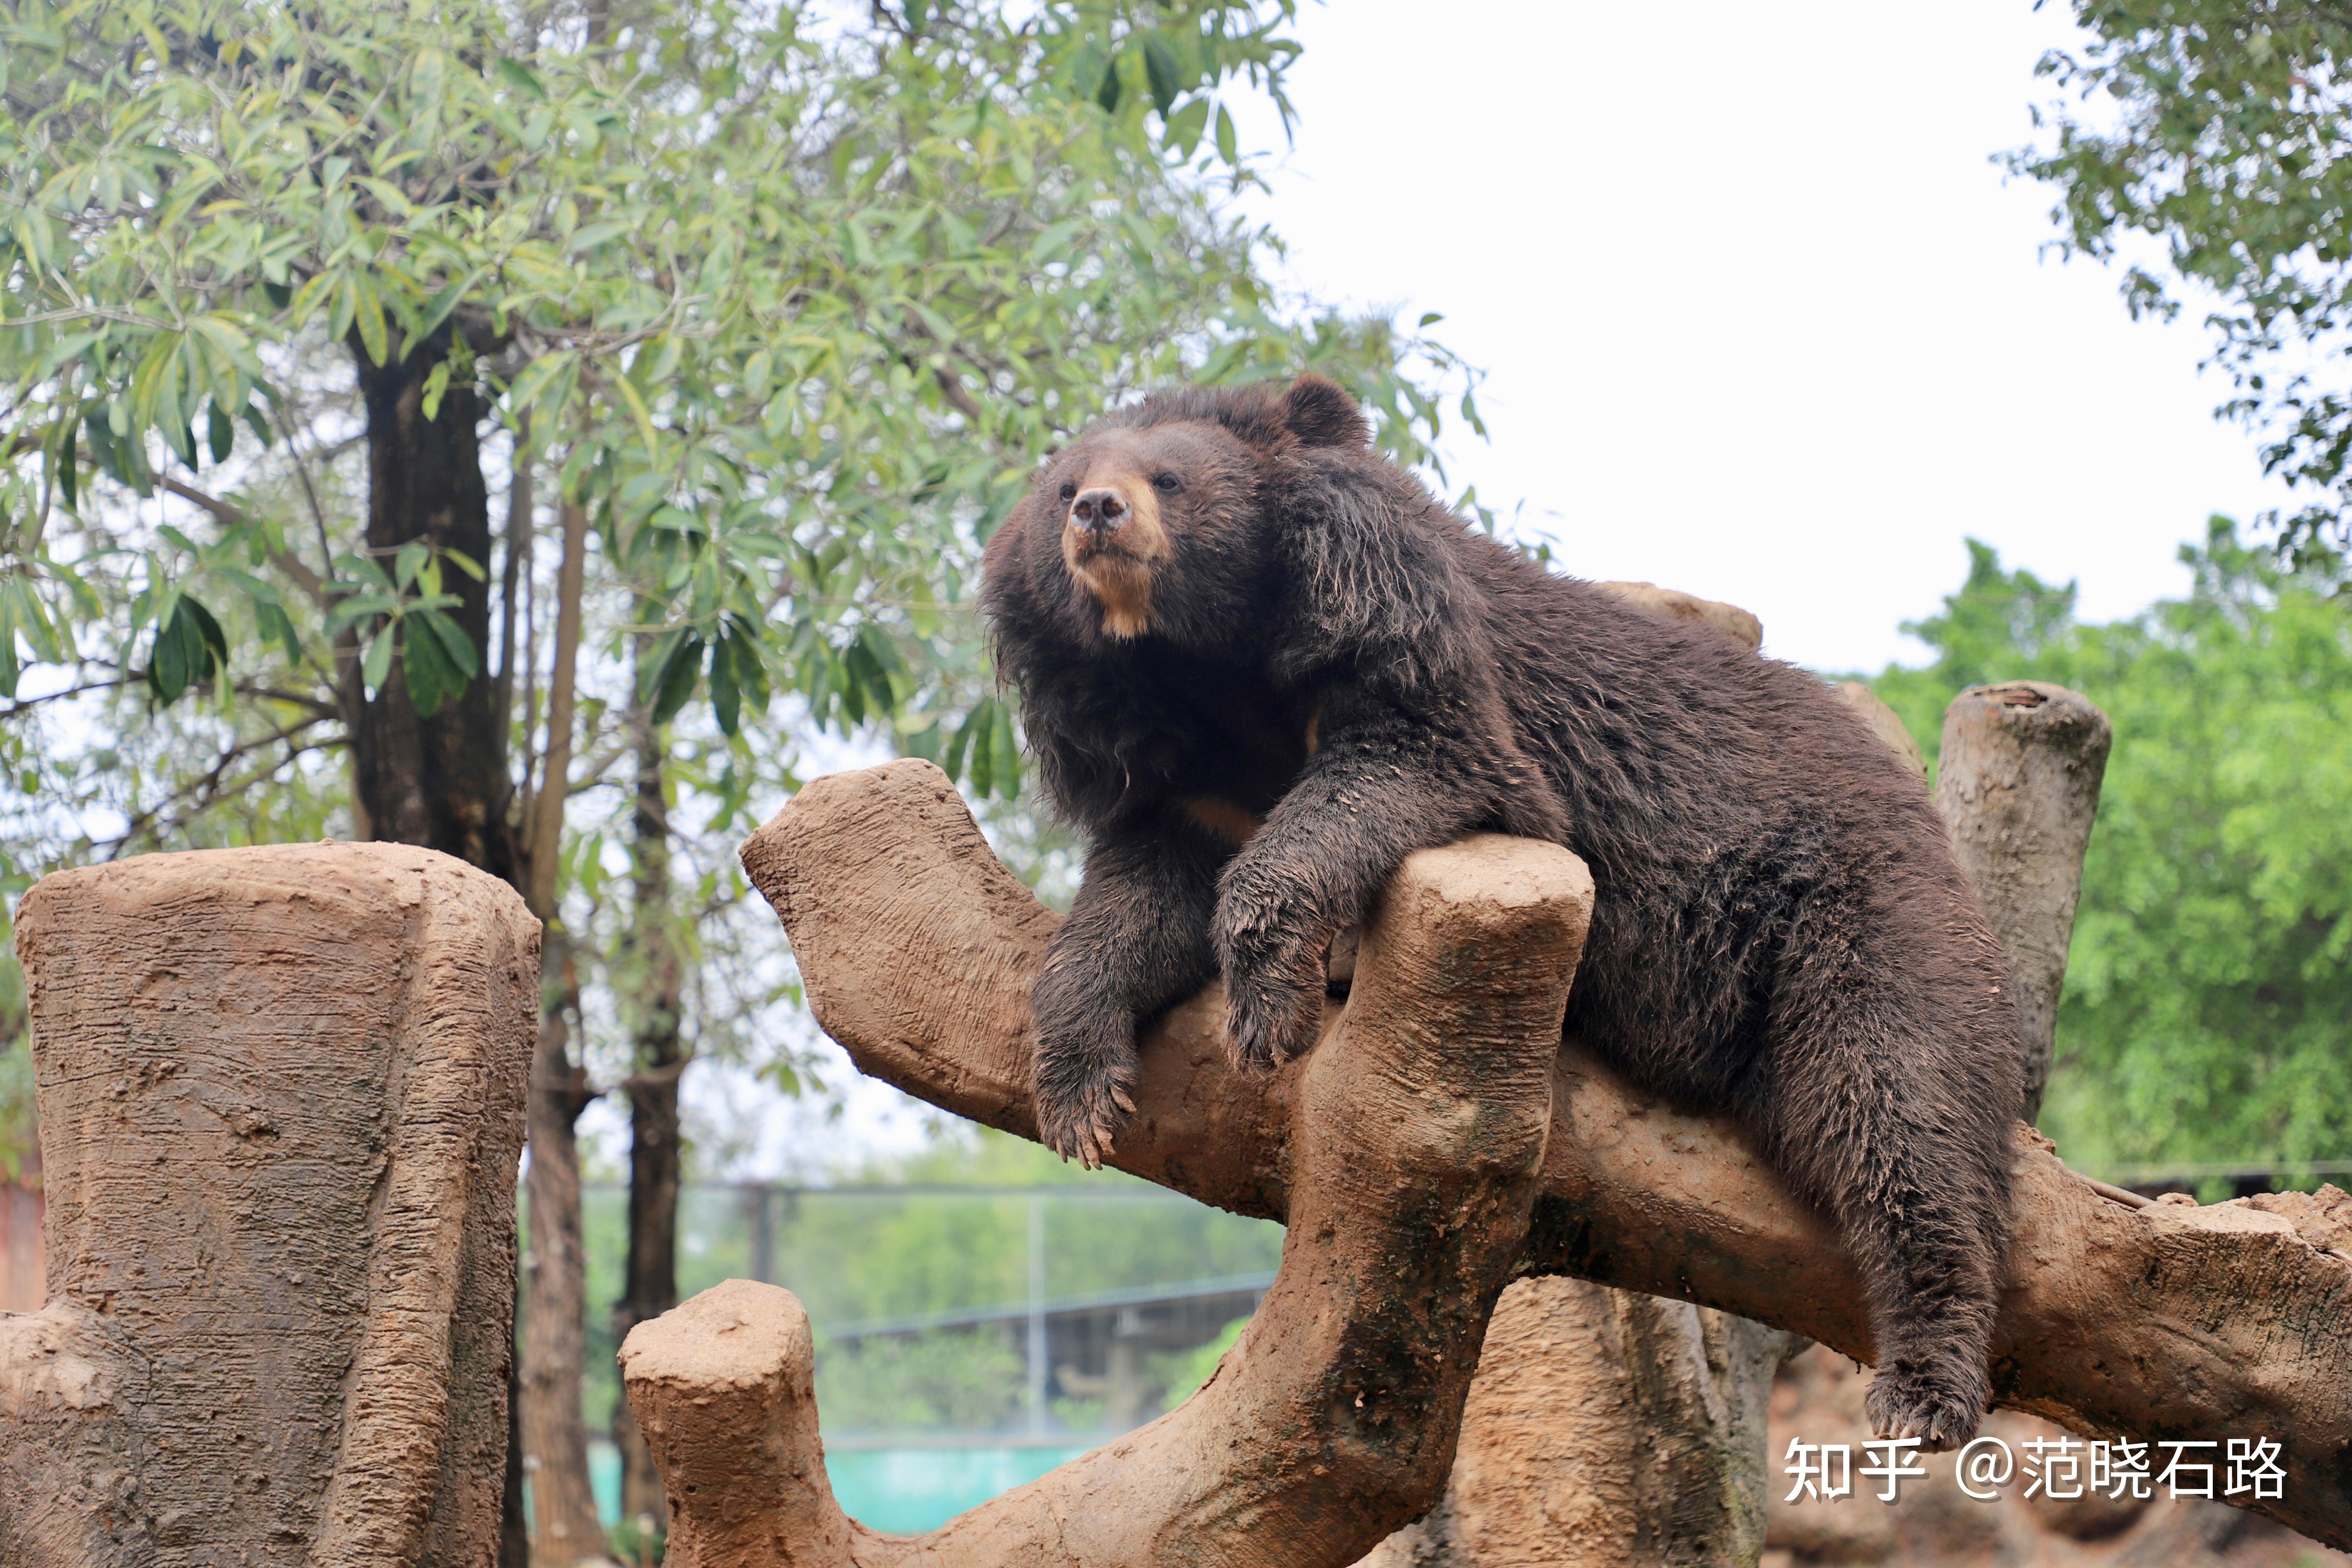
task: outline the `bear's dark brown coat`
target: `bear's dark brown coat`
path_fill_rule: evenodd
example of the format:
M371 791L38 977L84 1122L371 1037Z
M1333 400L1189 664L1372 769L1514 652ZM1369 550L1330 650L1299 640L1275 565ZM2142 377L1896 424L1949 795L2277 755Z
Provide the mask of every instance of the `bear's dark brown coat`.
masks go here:
M1358 921L1407 853L1485 828L1552 839L1585 858L1597 882L1594 923L1569 1005L1570 1026L1651 1090L1739 1117L1793 1184L1839 1222L1868 1290L1881 1367L1869 1396L1875 1425L1946 1447L1970 1436L1988 1403L1987 1346L2009 1234L2009 1129L2021 1103L2021 1052L2006 965L1917 781L1812 678L1541 568L1467 527L1372 447L1356 405L1331 383L1306 376L1285 391L1174 389L1105 416L1041 469L1034 491L988 544L985 596L1002 673L1017 685L1045 790L1093 838L1084 885L1034 987L1037 1111L1049 1145L1096 1161L1131 1107L1137 1023L1223 973L1236 1058L1265 1068L1311 1045L1325 995L1324 955L1335 933Z

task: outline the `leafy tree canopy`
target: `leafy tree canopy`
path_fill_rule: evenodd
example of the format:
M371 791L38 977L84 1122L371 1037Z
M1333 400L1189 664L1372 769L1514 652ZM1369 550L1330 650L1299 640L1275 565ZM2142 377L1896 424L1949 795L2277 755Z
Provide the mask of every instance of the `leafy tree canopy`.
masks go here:
M1020 799L1016 719L989 681L966 592L976 553L1041 455L1103 406L1171 377L1236 381L1323 369L1365 397L1391 449L1425 462L1444 412L1476 418L1461 365L1382 319L1349 319L1269 293L1259 260L1276 237L1234 221L1220 201L1252 177L1234 126L1235 93L1283 95L1289 0L1090 0L826 7L711 0L326 0L295 8L236 0L0 0L0 889L65 864L153 848L408 832L360 808L424 763L456 837L420 836L524 884L535 802L569 803L555 882L569 929L625 958L631 770L655 728L672 835L690 852L676 918L700 934L706 1011L738 1016L793 994L772 920L735 920L743 890L726 843L796 784L803 746L827 729L941 761L1003 818ZM550 710L567 613L579 619L578 710L560 738Z
M2162 249L2162 264L2128 266L2123 292L2132 313L2175 317L2185 300L2208 291L2220 301L2207 321L2217 335L2213 362L2233 374L2239 395L2222 408L2264 433L2264 468L2316 495L2281 524L2283 547L2352 540L2352 393L2343 386L2347 326L2352 326L2352 166L2343 153L2352 135L2352 9L2324 0L2074 0L2073 14L2093 39L2082 51L2052 50L2038 69L2070 96L2036 113L2047 139L2010 157L2010 167L2055 185L2063 248L2104 259L2138 255L2137 238Z
M665 721L700 691L727 734L784 685L824 724L903 715L923 683L909 657L940 633L971 547L1011 505L1035 455L1124 391L1186 372L1218 380L1327 364L1374 400L1390 443L1415 458L1438 413L1381 323L1277 322L1251 262L1258 237L1220 218L1187 160L1244 178L1225 89L1282 89L1286 4L912 5L865 27L818 27L801 10L687 0L589 7L346 0L295 8L230 0L0 4L0 427L15 459L0 477L11 572L0 586L0 693L12 692L22 657L75 662L113 574L131 590L125 630L145 643L102 651L166 703L271 649L373 703L391 682L428 719L490 664L463 610L490 563L432 534L356 542L294 510L205 491L205 523L57 544L58 526L107 529L96 479L144 496L237 482L245 442L268 446L323 377L382 381L429 424L450 398L475 396L595 515L604 550L639 597L633 620L661 634L641 676ZM1009 718L983 699L954 736L907 730L1003 795L1018 781Z
M2056 1039L2060 1056L2042 1123L2075 1163L2320 1161L2352 1155L2352 1079L2345 1071L2345 1020L2352 1016L2352 629L2342 611L2343 565L2315 551L2294 571L2241 543L2232 524L2216 518L2204 545L2182 548L2194 579L2189 595L2121 622L2090 626L2072 619L2074 592L2001 567L1991 550L1972 541L1969 579L1939 615L1911 627L1938 656L1928 669L1891 668L1872 683L1934 755L1946 701L1962 686L2020 677L2052 680L2084 693L2109 714L2116 737L2088 859Z

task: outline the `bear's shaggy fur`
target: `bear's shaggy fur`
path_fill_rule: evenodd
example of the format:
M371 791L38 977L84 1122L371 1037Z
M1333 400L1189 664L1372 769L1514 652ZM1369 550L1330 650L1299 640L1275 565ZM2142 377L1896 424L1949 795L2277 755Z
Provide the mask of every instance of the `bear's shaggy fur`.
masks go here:
M1411 852L1486 828L1561 842L1590 864L1598 899L1568 1025L1637 1082L1691 1107L1736 1114L1794 1186L1840 1224L1868 1293L1880 1369L1868 1397L1877 1428L1946 1447L1971 1436L1989 1400L1987 1351L2010 1229L2010 1125L2020 1110L2021 1056L2007 966L1917 780L1811 677L1538 567L1465 525L1372 447L1358 407L1330 382L1305 376L1284 391L1175 388L1105 416L1041 468L1033 491L988 544L984 597L1002 672L1022 690L1026 731L1051 799L1093 838L1083 886L1034 984L1036 1112L1049 1146L1094 1163L1132 1108L1137 1024L1223 973L1236 1060L1266 1068L1312 1044L1325 997L1325 954Z

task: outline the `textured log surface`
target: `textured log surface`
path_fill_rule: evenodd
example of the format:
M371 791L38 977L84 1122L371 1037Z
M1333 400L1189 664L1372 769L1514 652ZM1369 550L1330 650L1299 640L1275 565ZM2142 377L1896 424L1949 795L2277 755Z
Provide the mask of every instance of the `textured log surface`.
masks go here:
M2331 1250L2315 1219L2237 1206L2130 1209L2103 1199L2061 1165L2047 1142L2021 1128L2017 1149L2018 1235L1993 1365L1998 1399L2089 1435L2169 1438L2264 1437L2283 1444L2292 1480L2283 1500L2242 1500L2326 1543L2352 1546L2352 1259ZM997 860L945 777L928 763L908 761L815 781L743 847L745 867L786 922L815 1016L861 1068L954 1114L1034 1137L1027 1089L1025 989L1055 921ZM1521 1272L1561 1273L1714 1307L1810 1336L1865 1362L1874 1358L1849 1266L1824 1222L1792 1198L1728 1121L1688 1115L1636 1090L1571 1039L1554 1062L1553 1134ZM1260 1081L1227 1067L1215 987L1169 1013L1144 1041L1139 1112L1110 1163L1233 1212L1286 1217L1286 1144L1303 1062Z
M1439 1506L1380 1545L1361 1568L1529 1568L1549 1564L1643 1564L1662 1568L1712 1568L1756 1562L1765 1541L1767 1479L1763 1431L1776 1370L1784 1355L1806 1342L1732 1314L1560 1276L1517 1280L1500 1300L1485 1339L1445 1494Z
M155 856L48 877L22 900L16 940L27 973L47 1201L47 1303L38 1313L0 1316L0 1563L17 1568L141 1564L488 1564L495 1557L507 1430L522 1082L536 1021L538 924L505 884L433 852L387 845L319 845Z
M2042 682L2017 681L1971 689L1956 697L1947 710L1939 756L1937 797L1956 850L2012 963L2027 1057L2025 1092L2028 1117L2038 1111L2051 1071L2057 1013L2086 851L2113 738L2109 721L2090 700L2064 688Z
M931 1563L968 1568L1135 1568L1152 1563L1246 1563L1273 1568L1332 1568L1355 1560L1441 1495L1487 1320L1524 1240L1551 1120L1551 1071L1566 996L1591 914L1591 883L1580 861L1558 847L1488 837L1410 857L1364 931L1352 996L1289 1078L1281 1154L1290 1215L1279 1273L1244 1333L1205 1387L1172 1413L919 1538L881 1537L845 1519L824 1479L807 1321L788 1292L740 1280L720 1286L630 1333L621 1355L631 1404L664 1477L673 1516L670 1561L695 1568L826 1568Z

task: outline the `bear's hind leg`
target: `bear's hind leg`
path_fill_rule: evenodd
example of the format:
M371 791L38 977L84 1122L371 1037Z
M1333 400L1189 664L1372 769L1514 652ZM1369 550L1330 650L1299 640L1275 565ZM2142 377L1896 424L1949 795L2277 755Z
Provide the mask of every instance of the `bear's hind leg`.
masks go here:
M1801 1190L1835 1218L1865 1293L1878 1367L1865 1401L1874 1427L1881 1436L1916 1436L1929 1452L1957 1447L1972 1437L1990 1402L1989 1351L2006 1262L2010 1226L2010 1131L2018 1068L2002 1052L1998 1019L1948 1016L1954 1031L1931 1039L1892 997L1880 994L1815 1010L1775 1047L1771 1093L1761 1118L1773 1157Z
M1134 1040L1138 1021L1204 986L1214 971L1209 939L1218 872L1233 847L1172 807L1107 831L1090 852L1070 916L1054 935L1031 994L1034 1026L1033 1084L1040 1142L1066 1157L1097 1167L1111 1151L1113 1135L1133 1109L1139 1072Z

